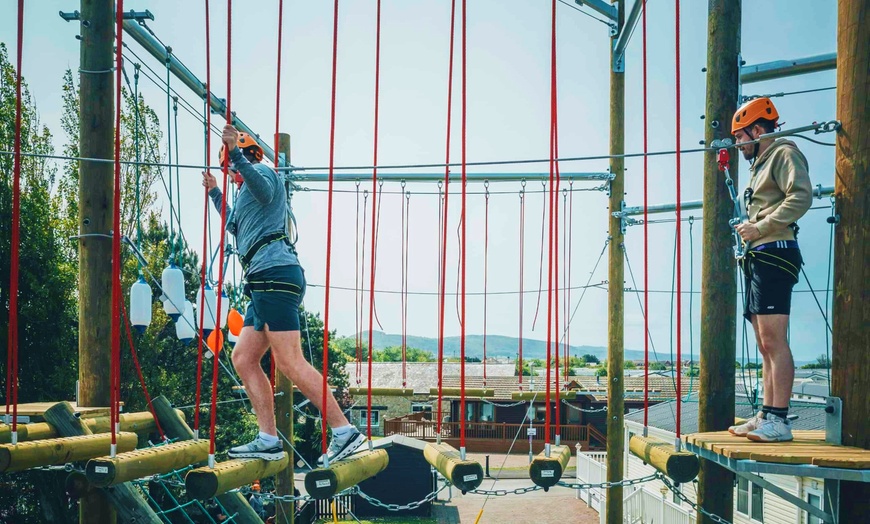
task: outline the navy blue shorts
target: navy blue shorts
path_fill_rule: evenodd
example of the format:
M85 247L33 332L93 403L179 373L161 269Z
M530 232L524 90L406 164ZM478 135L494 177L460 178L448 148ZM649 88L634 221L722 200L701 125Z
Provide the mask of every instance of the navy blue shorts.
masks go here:
M748 251L741 264L744 272L745 290L744 316L748 321L754 315L790 314L790 309L792 290L799 279L799 273L802 262L800 250L794 247L782 248L770 247L766 244L763 249L753 249Z
M245 293L251 300L245 316L244 326L253 326L256 331L263 331L266 325L270 331L300 331L300 305L305 293L306 287L304 272L300 265L289 265L273 267L248 275L245 289Z

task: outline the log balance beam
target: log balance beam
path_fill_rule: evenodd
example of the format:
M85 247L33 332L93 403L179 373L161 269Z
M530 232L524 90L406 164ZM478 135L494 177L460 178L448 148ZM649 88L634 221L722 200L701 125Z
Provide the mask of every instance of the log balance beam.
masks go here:
M288 467L290 459L286 451L281 459L272 461L257 459L240 459L217 463L213 469L207 466L189 471L185 477L185 485L189 497L201 500L205 500L227 492L228 491L251 483L255 480L274 475Z
M86 476L90 483L98 487L106 487L157 474L163 474L205 461L208 457L209 445L209 440L188 440L159 446L120 453L113 457L103 457L90 459L86 466Z
M425 459L444 477L464 494L468 491L476 489L483 481L483 468L479 463L467 460L462 460L459 451L445 443L438 444L428 443L423 451Z
M56 438L20 443L16 445L8 444L0 445L0 473L16 472L38 467L61 465L90 459L104 455L110 449L111 441L111 434L102 433L63 438ZM135 433L126 432L117 433L117 449L122 452L134 450L139 439Z
M550 446L550 453L547 457L546 450L537 455L532 461L529 467L529 474L532 481L537 485L543 487L545 491L559 482L561 476L567 468L569 462L571 457L571 452L569 447L564 445Z
M700 465L697 455L684 451L676 451L674 445L654 438L636 435L631 437L629 445L629 451L660 472L666 475L678 483L684 483L693 480L699 473Z
M120 430L124 432L147 433L156 431L156 425L151 412L137 412L120 414ZM19 424L17 428L19 442L41 440L59 437L57 430L51 424L44 422L37 423ZM111 431L110 418L101 416L92 418L81 418L82 422L94 433L107 433ZM11 425L0 424L0 444L6 444L11 443Z
M465 388L465 396L473 398L489 398L494 397L494 390L491 388ZM461 388L442 388L441 395L444 397L460 397L462 393ZM430 388L429 395L437 397L439 394L438 388Z
M317 499L327 499L385 470L390 462L387 451L383 449L365 451L356 453L345 459L333 463L327 468L318 468L306 474L305 481L305 487L308 494Z
M384 396L407 397L414 397L414 390L411 388L371 388L371 396ZM350 395L356 396L367 395L369 392L369 388L353 387L349 389Z

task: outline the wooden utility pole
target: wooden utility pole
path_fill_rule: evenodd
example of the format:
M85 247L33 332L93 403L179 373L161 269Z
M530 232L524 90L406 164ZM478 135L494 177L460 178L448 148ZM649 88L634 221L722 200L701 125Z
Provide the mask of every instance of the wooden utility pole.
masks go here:
M736 266L733 251L733 236L729 223L733 215L733 204L725 182L724 173L718 169L717 154L711 151L704 154L703 207L704 211L703 234L701 318L699 426L699 432L722 431L733 423L735 415L736 305L737 293L735 275ZM708 44L705 122L705 144L731 136L731 118L736 110L738 95L741 13L741 0L708 0ZM721 488L732 485L734 476L730 470L701 458L698 499L703 508L730 521L733 513L733 490ZM736 150L731 150L730 173L737 185L737 169L740 156ZM699 513L697 522L706 524L713 521Z
M611 158L610 170L615 176L611 183L609 202L609 223L608 320L608 381L607 456L607 482L617 482L623 480L624 459L624 369L624 237L621 218L612 216L614 212L621 212L624 206L624 158ZM624 155L625 87L624 72L614 72L613 67L613 46L611 52L610 95L610 139L609 150L611 155ZM608 489L606 503L607 523L623 523L623 488L619 486ZM618 10L618 29L612 39L616 40L623 28L625 15L624 2L613 1Z
M294 437L294 411L293 384L291 380L282 373L276 369L276 392L275 403L277 430L292 444ZM276 496L294 495L294 471L295 457L293 447L284 442L284 450L290 455L290 465L276 476ZM278 502L276 506L276 522L280 524L295 524L295 503L289 502ZM284 153L285 165L290 165L291 138L289 134L280 133L279 138L279 148L275 154Z
M870 59L870 6L867 2L852 0L838 0L837 95L837 117L843 124L836 141L835 189L837 210L840 220L835 232L833 326L833 360L831 394L842 399L842 444L870 449L870 374L870 306L867 299L870 294L870 272L867 265L870 255L870 149L870 77L868 70ZM870 513L870 483L841 482L839 497L839 522L860 522Z
M90 407L110 406L111 299L112 243L109 236L112 227L113 191L113 167L112 163L80 161L79 203L79 285L79 377L78 402L80 406ZM110 0L81 0L80 99L79 149L81 158L113 159L114 102L113 97L113 71L114 2ZM115 512L98 490L92 496L82 497L80 505L80 523L98 523L115 522Z

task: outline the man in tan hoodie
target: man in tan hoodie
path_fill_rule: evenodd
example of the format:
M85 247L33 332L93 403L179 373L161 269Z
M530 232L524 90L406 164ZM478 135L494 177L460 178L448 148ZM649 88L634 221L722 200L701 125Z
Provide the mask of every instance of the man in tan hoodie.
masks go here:
M759 350L763 357L763 410L746 422L729 428L732 434L761 442L793 441L790 421L787 417L794 378L794 363L787 338L792 289L798 280L802 259L796 239L797 222L811 206L812 192L807 161L794 142L784 139L758 138L777 129L779 114L769 98L756 98L745 103L736 112L732 121L732 133L744 158L750 162L750 178L741 199L749 220L734 227L747 247L741 263L745 279L745 299L744 316L753 326Z

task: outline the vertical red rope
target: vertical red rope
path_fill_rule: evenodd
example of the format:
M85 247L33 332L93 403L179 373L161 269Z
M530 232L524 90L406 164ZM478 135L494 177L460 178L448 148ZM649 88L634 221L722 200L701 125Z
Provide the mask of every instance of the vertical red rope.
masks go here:
M643 216L644 288L644 407L644 428L648 427L649 393L649 303L649 263L648 208L648 94L647 61L647 21L646 0L643 0L642 13L642 26L643 38L642 43L643 107L643 198L644 212Z
M378 224L375 217L379 217L377 176L378 154L379 108L380 51L381 17L381 0L377 1L375 84L374 107L373 168L372 181L372 236L370 272L368 350L367 429L368 439L372 439L371 411L372 407L373 339L373 325L374 317L376 261Z
M488 240L489 198L489 182L485 180L485 213L484 236L484 270L483 313L484 317L483 322L483 387L486 388L487 384L487 299L488 277Z
M216 306L217 318L216 330L220 330L224 321L220 317L224 273L223 270L224 266L223 262L225 254L227 191L229 175L229 151L225 152L222 168L224 177L222 193L224 196L221 208L221 220L219 241L218 278L216 291L217 295L217 302ZM227 80L226 121L228 125L233 123L231 107L232 81L232 23L232 0L228 0L227 7ZM215 453L216 423L219 358L218 348L214 348L210 422L210 457L212 461ZM216 335L216 341L220 339Z
M546 369L545 418L545 444L550 445L551 417L551 379L550 381L553 326L553 284L554 254L554 196L553 192L555 184L555 100L555 18L556 0L552 0L551 34L550 117L549 180L548 195L549 216L548 225L548 245L547 334Z
M556 0L552 2L552 108L553 130L553 166L555 174L555 187L552 194L554 212L552 217L553 239L553 298L552 307L554 311L554 338L555 368L554 372L555 378L555 436L560 437L560 417L561 411L559 377L559 350L558 346L559 334L559 263L559 203L558 198L560 187L560 176L558 160L558 105L557 82L556 7Z
M465 365L466 307L466 255L467 225L466 214L467 174L466 170L467 152L466 148L467 118L467 0L462 0L462 70L461 153L462 176L461 217L462 234L461 257L461 305L460 372L460 414L461 418L460 445L461 451L465 449L466 433Z
M326 260L326 273L324 311L323 352L323 361L322 372L323 376L322 389L322 406L321 410L322 452L327 454L327 404L326 400L328 392L327 384L328 368L329 316L330 285L331 279L331 256L332 234L334 170L336 98L337 66L337 49L339 10L339 0L334 0L331 88L330 133L327 219Z
M205 37L206 59L206 126L205 131L206 139L205 164L209 164L211 145L211 83L210 54L210 29L209 0L205 0ZM206 308L202 307L199 312L199 330L197 358L196 391L196 397L194 413L194 431L197 436L200 425L200 413L202 374L203 368L203 346L205 337L203 328ZM201 270L200 293L200 303L205 305L205 289L208 258L208 238L209 188L206 187L204 191L203 247L203 257Z
M112 281L112 315L111 334L112 338L111 357L112 370L110 379L112 383L111 414L110 419L111 423L112 445L116 446L118 416L119 418L120 376L120 314L121 292L120 282L121 274L120 244L121 236L121 223L120 219L121 207L121 166L120 162L122 97L121 92L123 20L123 0L118 0L116 10L116 47L115 92L116 110L115 114L114 173L113 230L112 239L113 262Z
M676 259L677 271L676 286L677 300L676 313L677 317L676 322L677 381L676 388L676 438L680 439L681 429L681 407L682 361L681 355L682 333L681 328L682 324L681 267L681 160L681 145L680 141L681 131L681 93L680 70L680 0L676 0L676 19L675 23L676 45L676 242L677 250Z
M275 168L279 167L279 154L280 142L279 138L280 128L280 116L281 82L282 48L283 21L283 0L279 0L278 13L277 57L276 74L276 104L275 123L274 150ZM270 378L273 395L275 391L276 371L276 364L274 356L274 352L270 349ZM285 163L289 166L289 158L285 158Z
M18 0L16 75L15 129L14 140L13 192L10 275L9 318L8 347L7 356L6 409L7 423L11 403L12 413L12 431L17 433L18 365L18 303L19 281L20 245L20 188L21 166L22 90L22 68L23 46L24 12L24 0Z
M455 22L456 0L452 0L451 7L448 84L445 166L444 195L443 220L441 235L441 245L442 245L440 270L438 352L438 375L437 432L440 436L442 420L444 331L446 294L446 266L447 234L449 191L449 178L451 121L453 82L454 47L455 37Z
M129 318L123 300L120 305L123 318L125 322L127 339L128 339L131 356L132 357L148 408L154 419L158 432L161 436L161 440L167 440L166 436L161 426L152 402L144 377L135 347L133 341Z
M524 282L524 248L525 226L525 181L523 181L519 196L520 197L519 228L519 251L518 255L519 261L519 296L518 343L518 357L517 361L518 379L518 390L523 391L523 329L524 291L523 286Z

